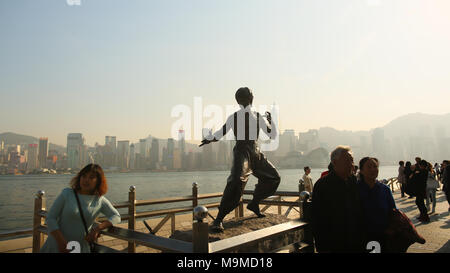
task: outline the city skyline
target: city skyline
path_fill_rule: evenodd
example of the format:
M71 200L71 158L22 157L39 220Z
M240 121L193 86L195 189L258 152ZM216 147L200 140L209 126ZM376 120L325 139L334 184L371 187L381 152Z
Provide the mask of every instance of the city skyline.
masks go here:
M82 1L81 6L70 6L64 1L0 1L0 35L6 39L0 44L0 116L2 120L0 130L47 137L55 144L63 145L68 132L82 132L90 146L103 141L104 134L135 142L150 134L162 139L170 137L171 126L176 119L171 116L171 110L179 104L194 108L193 99L201 96L204 106L216 105L224 109L226 105L235 105L234 93L240 86L248 86L255 91L254 106L277 104L280 109L280 128L304 132L311 128L331 127L336 129L357 131L377 128L404 114L420 112L439 115L448 112L449 86L450 38L447 34L450 24L450 2L441 0L419 1L350 0L346 1L227 1L223 3L207 1L135 1L131 3L120 1Z
M167 171L222 170L227 169L231 164L234 141L223 141L200 148L195 144L185 142L185 130L179 129L177 138L160 139L152 137L142 138L136 143L113 136L105 135L103 143L97 143L95 147L89 147L82 133L67 133L67 147L50 148L49 138L45 137L36 138L14 134L0 134L0 173L35 173L47 168L61 171L79 169L89 163L96 163L110 171ZM412 159L417 156L436 162L447 158L450 153L450 114L436 117L417 113L404 116L394 120L385 126L372 131L360 132L339 131L331 128L310 129L306 132L299 132L289 129L280 132L278 138L279 144L276 150L264 151L267 157L280 168L300 168L305 165L323 167L329 164L329 153L338 145L347 145L351 147L356 161L365 156L376 156L383 165L395 164L400 160ZM203 128L202 132L208 134L209 128Z

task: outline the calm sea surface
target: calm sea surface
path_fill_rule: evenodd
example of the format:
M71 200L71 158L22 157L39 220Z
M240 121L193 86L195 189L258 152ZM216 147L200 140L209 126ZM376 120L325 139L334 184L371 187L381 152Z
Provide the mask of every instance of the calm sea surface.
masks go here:
M144 200L167 197L187 196L191 194L193 182L198 182L199 194L220 192L224 190L229 171L212 171L208 172L177 172L155 173L106 173L109 189L106 196L112 203L127 201L129 188L132 185L136 186L136 195L138 200ZM20 176L0 176L0 232L4 232L17 229L26 229L32 227L34 196L37 191L44 190L47 201L47 210L51 207L53 202L63 189L69 186L69 182L73 175L24 175ZM298 191L298 181L304 173L303 170L290 169L288 170L279 170L282 179L278 190L283 191ZM379 179L386 179L397 176L398 166L384 166L380 168ZM190 202L138 207L136 211L143 211L182 206L188 206ZM312 169L311 175L315 183L324 169ZM252 175L245 189L253 190L257 180ZM219 202L220 198L200 201L206 202ZM119 212L126 213L122 208Z

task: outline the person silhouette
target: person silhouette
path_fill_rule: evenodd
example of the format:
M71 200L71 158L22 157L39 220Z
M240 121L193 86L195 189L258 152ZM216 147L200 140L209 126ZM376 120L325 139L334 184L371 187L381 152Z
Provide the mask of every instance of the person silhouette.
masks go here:
M258 178L252 200L246 207L253 212L259 217L266 217L260 212L259 205L260 201L274 194L276 191L281 180L279 173L273 165L260 150L256 142L259 136L260 128L271 139L275 139L277 134L277 129L275 125L272 121L271 112L266 112L267 123L259 113L251 109L253 101L253 92L247 87L241 87L236 91L235 98L240 107L240 109L228 117L226 123L219 130L203 139L200 147L209 143L218 141L232 129L237 143L233 149L233 158L231 172L227 179L227 183L220 203L218 215L213 222L212 227L214 231L220 232L224 230L222 222L226 215L237 207L244 190L245 185L251 174Z

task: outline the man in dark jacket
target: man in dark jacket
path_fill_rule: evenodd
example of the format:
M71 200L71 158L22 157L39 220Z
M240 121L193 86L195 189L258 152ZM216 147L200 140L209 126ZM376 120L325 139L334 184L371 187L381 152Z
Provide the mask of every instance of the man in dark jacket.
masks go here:
M318 252L325 253L331 252L335 253L340 252L365 252L365 235L363 232L363 217L359 194L356 182L356 178L353 173L353 157L350 148L345 146L338 146L331 154L331 161L332 167L328 175L321 178L315 183L312 198L312 225L316 248Z
M427 209L424 202L426 198L426 192L428 173L427 169L428 164L425 160L421 160L419 163L419 169L416 169L412 179L415 186L416 200L416 204L420 212L420 215L418 219L422 222L429 222L430 220L427 211Z

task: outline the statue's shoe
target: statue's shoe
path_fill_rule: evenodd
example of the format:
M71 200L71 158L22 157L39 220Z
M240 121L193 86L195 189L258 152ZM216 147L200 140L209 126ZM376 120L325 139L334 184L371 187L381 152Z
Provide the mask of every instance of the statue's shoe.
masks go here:
M223 232L224 230L224 228L222 222L214 221L213 222L213 223L211 227L214 232Z
M256 214L258 218L262 218L266 216L260 212L259 205L254 204L250 202L247 206L247 209L251 210L252 212Z

